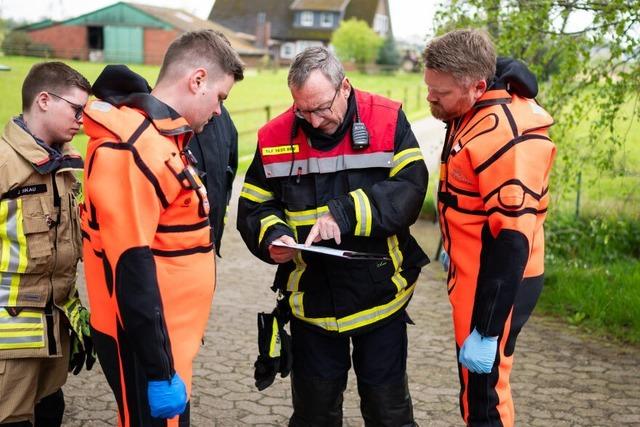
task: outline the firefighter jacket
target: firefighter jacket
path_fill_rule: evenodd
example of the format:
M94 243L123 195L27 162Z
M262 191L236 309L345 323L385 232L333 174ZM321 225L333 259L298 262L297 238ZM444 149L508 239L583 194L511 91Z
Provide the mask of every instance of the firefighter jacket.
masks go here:
M238 132L227 110L223 105L221 115L213 117L200 133L195 135L189 143L189 147L197 161L197 169L202 171L202 178L206 188L211 208L209 218L212 226L215 246L218 255L220 255L221 242L227 215L227 209L231 196L233 183L238 165Z
M81 215L88 294L92 308L91 325L96 333L98 354L109 359L109 369L122 371L123 385L117 389L123 392L138 387L135 370L126 361L135 359L141 366L147 380L170 379L177 370L190 391L192 362L203 338L215 286L215 261L208 217L209 212L206 192L183 150L193 132L181 116L168 106L149 94L137 93L121 98L117 106L97 99L85 107L85 129L89 138L85 171L85 200L81 208ZM113 372L105 372L108 377L122 378ZM104 348L112 349L114 354L108 355Z
M258 133L258 145L255 157L247 172L239 201L238 229L251 252L266 262L272 263L267 247L275 239L284 234L294 237L297 242L304 242L316 219L328 212L332 213L342 232L342 249L388 254L390 261L356 261L299 251L293 261L278 265L273 287L287 292L293 316L326 333L354 334L391 319L407 305L413 293L419 272L429 260L409 232L409 227L418 217L426 191L427 171L420 149L399 104L373 94L352 90L348 111L343 124L350 129L353 117L350 113L356 104L362 121L368 129L370 143L367 148L357 150L352 147L351 135L348 131L331 146L316 147L295 117L291 108L264 126ZM322 245L333 246L334 241L322 241Z
M59 149L51 148L31 135L21 117L16 117L6 125L0 143L0 359L31 357L53 357L61 355L59 328L60 310L72 319L81 307L75 287L77 261L81 258L81 242L76 200L79 185L73 173L82 169L83 163L80 155L72 150L69 143L62 144Z
M447 124L447 132L442 154L438 199L439 216L445 249L451 257L448 281L448 293L453 307L457 341L460 346L474 326L484 336L502 335L522 283L528 280L542 281L544 267L544 242L543 225L549 201L549 176L556 149L546 133L553 122L549 114L533 100L508 92L507 88L514 88L527 83L515 78L514 85L506 84L499 75L494 86L481 97L470 111ZM532 308L537 300L538 294L531 296L524 304ZM536 87L523 92L537 93Z

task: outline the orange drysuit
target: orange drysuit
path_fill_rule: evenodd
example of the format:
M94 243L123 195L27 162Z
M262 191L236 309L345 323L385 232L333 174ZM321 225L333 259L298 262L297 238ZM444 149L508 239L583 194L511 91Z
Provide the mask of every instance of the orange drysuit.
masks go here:
M491 374L475 374L458 364L461 384L460 405L463 418L469 426L513 426L514 411L509 382L516 337L532 311L542 288L544 265L544 242L543 225L549 200L548 183L555 147L546 134L553 120L536 102L494 87L483 95L469 112L449 123L442 157L438 207L444 247L451 259L448 280L448 292L452 307L457 352L475 327L482 336L499 336L498 350Z
M82 209L85 272L91 309L91 327L101 366L116 397L119 410L119 426L166 425L150 419L147 395L147 381L169 379L177 372L191 392L192 363L203 338L215 286L214 254L209 223L206 193L184 150L192 132L186 121L167 105L148 94L134 94L114 105L100 100L90 102L85 109L85 129L90 138L87 151L85 171L85 200ZM167 425L189 425L189 406L184 413L169 421Z

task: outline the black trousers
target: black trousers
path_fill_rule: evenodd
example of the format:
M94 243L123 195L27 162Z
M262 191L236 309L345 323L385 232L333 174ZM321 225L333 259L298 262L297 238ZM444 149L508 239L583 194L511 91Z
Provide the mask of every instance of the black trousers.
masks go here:
M407 386L406 367L408 343L406 325L410 320L404 311L388 323L359 335L351 337L328 335L311 328L295 318L291 322L293 358L292 379L292 396L294 411L289 426L342 426L342 408L343 394L352 360L358 383L358 389L361 400L361 409L366 426L414 426L411 400Z

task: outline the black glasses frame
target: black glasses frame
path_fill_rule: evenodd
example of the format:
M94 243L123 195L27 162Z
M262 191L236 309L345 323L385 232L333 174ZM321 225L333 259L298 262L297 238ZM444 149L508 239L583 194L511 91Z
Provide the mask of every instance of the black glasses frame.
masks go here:
M63 97L51 92L46 92L50 95L54 97L62 100L66 102L73 108L74 112L74 117L76 121L80 121L83 115L83 110L84 106L74 103L68 100Z
M305 115L314 115L325 118L327 114L326 112L328 111L332 112L332 107L339 92L342 86L339 86L336 90L329 106L327 107L318 108L311 110L302 110L297 107L294 108L294 113L298 118L305 119Z

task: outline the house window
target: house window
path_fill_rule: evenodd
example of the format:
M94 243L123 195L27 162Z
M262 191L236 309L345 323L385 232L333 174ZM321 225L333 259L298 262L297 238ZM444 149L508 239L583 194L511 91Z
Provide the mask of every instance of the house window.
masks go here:
M331 13L321 13L320 18L320 26L324 28L332 28L334 25L334 15Z
M304 11L300 13L300 26L305 27L312 27L314 22L314 19L313 12L309 11Z
M294 57L296 52L295 51L295 45L294 43L286 42L288 43L284 43L281 47L280 54L281 58L288 59L290 59Z
M388 16L379 14L376 14L374 18L373 28L375 32L376 32L381 35L385 35L388 33L389 29L389 20Z
M296 41L295 52L296 55L301 52L310 47L320 47L324 44L320 41L302 40Z

